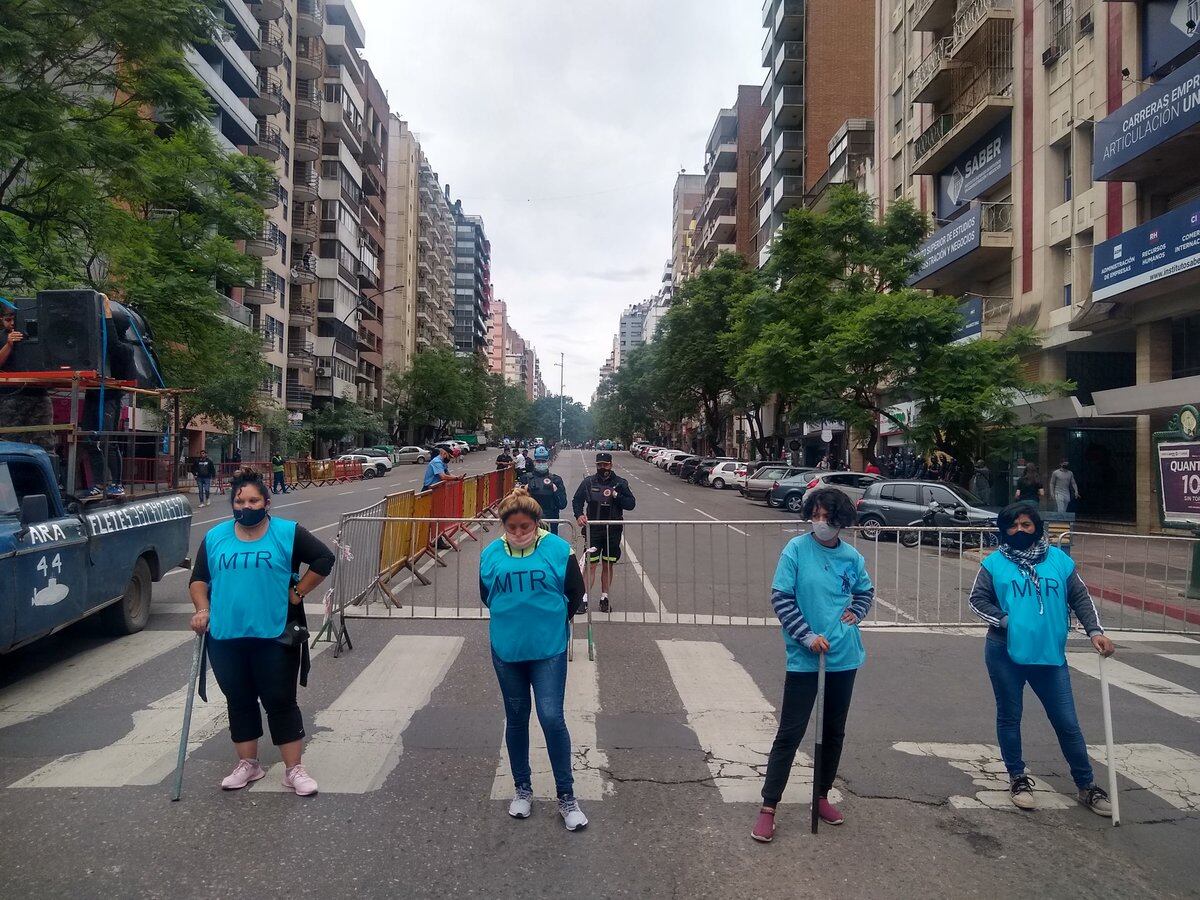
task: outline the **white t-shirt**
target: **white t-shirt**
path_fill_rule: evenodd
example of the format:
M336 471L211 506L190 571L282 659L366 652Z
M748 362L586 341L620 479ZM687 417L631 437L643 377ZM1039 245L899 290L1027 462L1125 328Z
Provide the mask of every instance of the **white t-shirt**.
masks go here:
M514 460L515 469L523 471L526 465L526 458L523 452L518 452Z

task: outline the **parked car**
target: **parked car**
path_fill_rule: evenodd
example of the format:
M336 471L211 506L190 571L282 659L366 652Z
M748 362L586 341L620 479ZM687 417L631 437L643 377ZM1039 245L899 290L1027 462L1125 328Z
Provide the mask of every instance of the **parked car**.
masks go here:
M766 500L775 482L803 473L815 471L810 469L783 465L768 465L748 473L741 488L742 495L751 500Z
M347 455L361 455L377 460L382 464L385 464L384 470L378 474L384 474L392 469L395 464L390 454L377 448L357 448L347 451Z
M358 462L363 464L363 479L387 475L393 464L388 457L358 453L346 453L337 458L337 462Z
M698 459L695 464L685 464L681 477L694 484L701 485L706 484L710 472L720 463L731 462L736 464L737 460L730 458L721 458L707 457ZM692 471L687 471L690 465Z
M674 462L693 455L686 451L675 450L671 450L660 454L656 461L657 467L665 471L669 471L669 466Z
M687 462L699 462L699 457L692 455L685 455L676 457L669 462L666 468L667 474L679 475L682 468Z
M722 490L731 486L740 488L744 482L744 470L741 463L734 461L723 461L715 465L709 470L705 483L715 489Z
M910 480L882 480L869 485L857 505L860 525L864 537L875 541L880 537L880 527L902 527L924 517L931 502L937 502L940 508L933 523L940 527L976 527L994 524L996 511L985 506L983 501L970 491L956 484Z
M815 470L788 477L775 483L767 497L768 506L785 508L794 513L800 513L805 495L809 491L821 488L833 488L842 491L855 503L861 498L870 484L883 480L879 475L849 472L834 472Z
M426 464L432 455L430 449L414 446L404 446L399 449L397 463Z

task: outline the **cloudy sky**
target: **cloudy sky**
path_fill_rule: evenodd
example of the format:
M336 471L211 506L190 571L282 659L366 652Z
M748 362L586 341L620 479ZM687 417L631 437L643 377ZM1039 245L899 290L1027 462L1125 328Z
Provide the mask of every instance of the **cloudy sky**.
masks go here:
M733 104L738 83L761 84L762 0L354 0L367 32L366 56L387 92L392 110L408 120L438 173L470 213L483 215L493 251L492 273L497 297L508 300L511 324L538 349L544 379L557 393L559 352L566 353L566 393L588 403L624 307L654 294L670 251L671 193L677 170L701 171L704 143L719 109Z

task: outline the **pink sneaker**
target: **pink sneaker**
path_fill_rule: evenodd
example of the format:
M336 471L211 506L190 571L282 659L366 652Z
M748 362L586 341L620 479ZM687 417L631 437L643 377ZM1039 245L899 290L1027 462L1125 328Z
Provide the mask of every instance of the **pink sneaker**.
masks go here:
M308 796L318 792L318 783L306 771L302 764L285 770L282 782L284 788L293 790L297 796Z
M818 816L824 822L831 825L841 825L844 821L844 817L838 809L824 797L823 797L818 800Z
M772 841L775 830L775 818L774 811L769 811L764 809L760 809L756 822L751 834L752 838L758 842L767 843Z
M249 784L264 777L266 773L257 760L251 760L241 759L231 772L221 783L222 790L236 790L244 788Z

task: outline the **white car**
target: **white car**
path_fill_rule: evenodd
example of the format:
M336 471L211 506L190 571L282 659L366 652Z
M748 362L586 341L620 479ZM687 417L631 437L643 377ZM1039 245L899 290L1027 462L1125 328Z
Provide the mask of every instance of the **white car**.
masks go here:
M389 457L380 455L369 455L357 453L349 453L338 457L338 462L359 462L363 464L363 478L369 478L386 475L394 465Z
M706 477L706 483L716 489L724 489L728 487L738 487L745 484L745 473L744 464L736 461L724 461L715 466Z
M675 450L669 450L659 455L655 462L657 466L665 471L672 461L693 455L687 451Z
M658 448L652 452L648 459L653 465L658 466L660 461L664 455L673 452L668 448Z
M453 446L457 446L463 455L468 454L472 449L471 445L465 441L456 439L450 439L446 442Z

